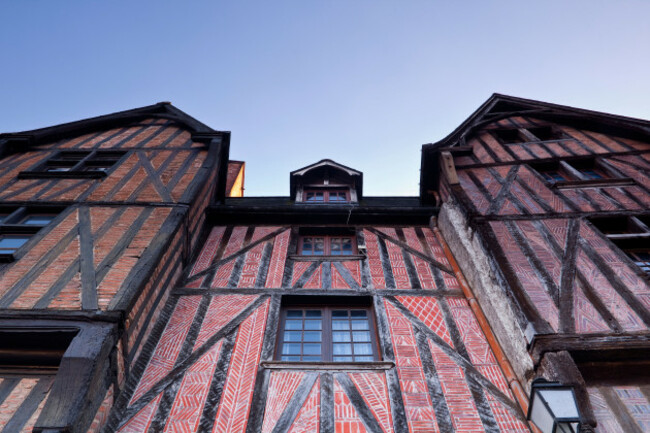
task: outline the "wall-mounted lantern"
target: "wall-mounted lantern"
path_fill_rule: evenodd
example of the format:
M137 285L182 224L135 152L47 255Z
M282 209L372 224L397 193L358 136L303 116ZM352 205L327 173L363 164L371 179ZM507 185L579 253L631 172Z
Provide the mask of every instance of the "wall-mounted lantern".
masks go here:
M542 379L534 380L532 385L529 409L527 418L531 421L544 433L578 433L581 425L581 419L576 400L574 389L570 386L566 386L559 383L548 382Z

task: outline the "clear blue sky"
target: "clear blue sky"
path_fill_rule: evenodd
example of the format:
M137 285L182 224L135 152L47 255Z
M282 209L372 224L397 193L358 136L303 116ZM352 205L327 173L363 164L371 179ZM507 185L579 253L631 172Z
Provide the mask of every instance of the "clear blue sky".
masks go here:
M232 131L232 158L247 161L246 195L288 195L290 171L326 157L363 171L365 195L417 195L421 144L442 139L494 92L636 117L650 119L650 1L599 0L493 1L345 0L243 1L0 0L0 49L3 61L0 70L0 132L38 128L167 100L213 128Z

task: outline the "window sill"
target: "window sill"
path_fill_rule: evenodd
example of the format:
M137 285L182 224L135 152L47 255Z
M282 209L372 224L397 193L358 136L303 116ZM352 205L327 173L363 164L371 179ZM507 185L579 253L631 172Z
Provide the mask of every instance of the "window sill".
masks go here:
M314 255L310 256L294 255L289 255L289 259L296 261L345 261L364 260L367 256L360 254L356 254L354 255Z
M107 173L102 171L78 171L56 172L23 171L19 173L17 177L20 179L31 179L64 178L97 179L103 178L107 176Z
M363 370L388 370L396 366L394 362L379 361L369 362L300 362L278 361L263 361L260 365L267 369L292 370L315 370L338 371Z
M635 185L634 179L628 177L626 178L604 179L578 180L557 182L550 185L552 188L561 189L582 188L597 187L613 187Z

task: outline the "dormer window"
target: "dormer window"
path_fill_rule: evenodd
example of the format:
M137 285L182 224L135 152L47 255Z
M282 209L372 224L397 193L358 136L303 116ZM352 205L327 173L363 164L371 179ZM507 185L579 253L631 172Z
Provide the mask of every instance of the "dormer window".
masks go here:
M321 188L317 189L307 189L303 191L304 201L306 203L348 203L350 200L349 193L349 189L328 189Z
M331 160L322 160L316 163L291 172L291 197L296 203L315 204L339 204L356 203L360 200L362 192L362 173L349 167L337 163Z

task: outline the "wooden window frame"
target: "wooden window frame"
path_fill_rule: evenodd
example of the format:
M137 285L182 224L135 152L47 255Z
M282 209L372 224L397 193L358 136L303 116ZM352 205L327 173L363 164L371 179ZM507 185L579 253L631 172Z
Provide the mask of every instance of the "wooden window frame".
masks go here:
M644 253L650 254L650 248L646 245L650 245L650 215L633 215L631 216L624 216L597 218L590 218L591 224L597 229L617 247L639 268L640 272L648 278L650 278L650 268L648 265L638 264L644 262L633 254ZM616 230L617 226L621 227L620 230Z
M332 188L308 187L303 190L303 198L302 202L309 204L349 204L351 201L351 197L349 188ZM307 196L310 193L323 193L323 201L308 201ZM341 192L345 193L345 201L330 201L330 194L333 193L341 193Z
M358 249L356 237L355 235L347 234L301 234L299 238L297 254L304 257L326 257L330 256L335 257L341 257L354 256L358 254ZM303 246L305 238L323 238L324 252L322 255L310 254L304 254ZM338 238L346 238L351 240L352 250L350 254L331 254L332 239L336 239Z
M20 172L18 178L102 178L107 176L120 162L128 152L123 150L63 150L58 152L53 156L49 158L34 169ZM66 170L58 171L49 171L53 168L60 168Z
M0 215L7 215L0 220L0 240L7 238L18 237L27 238L25 242L10 252L0 250L0 262L10 262L14 260L17 252L28 244L31 237L50 224L56 219L62 209L59 208L23 207L10 207L2 206L0 209ZM50 221L44 224L26 224L25 221L31 216L46 216L51 217Z
M563 140L567 139L563 132L550 125L541 125L539 126L533 126L525 128L501 128L491 129L492 136L502 145L521 144L531 142L546 142Z
M285 326L287 318L287 312L290 310L316 310L321 311L322 326L321 333L321 361L302 360L298 361L294 360L283 362L302 363L338 363L342 364L349 363L364 363L381 361L376 321L374 315L374 309L369 305L345 305L344 303L334 302L326 305L319 304L301 303L289 305L282 305L280 313L280 318L274 359L277 361L282 361L282 350L284 342L284 336L286 331ZM332 312L343 310L348 311L357 310L362 310L367 312L368 325L370 336L370 343L372 350L372 355L358 355L368 357L372 356L373 360L350 360L340 361L334 360L333 345ZM348 344L354 346L354 341L350 340ZM302 340L296 343L301 343L305 342ZM350 356L354 359L354 353ZM283 355L286 356L297 356L295 355ZM300 357L305 356L301 353Z
M543 178L546 183L555 188L572 188L604 186L602 187L632 185L635 183L633 179L626 177L601 158L583 158L585 159L568 160L561 160L549 162L537 163L529 163L530 167L538 173ZM552 174L548 173L556 173L563 177L565 180L554 179ZM595 177L588 174L589 170L595 172L599 177Z

